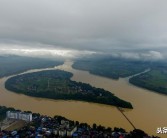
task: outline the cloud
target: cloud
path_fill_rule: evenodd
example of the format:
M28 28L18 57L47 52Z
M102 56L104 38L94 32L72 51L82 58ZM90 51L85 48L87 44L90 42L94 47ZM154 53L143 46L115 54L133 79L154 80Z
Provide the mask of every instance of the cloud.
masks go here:
M158 48L167 49L167 20L166 16L167 10L166 6L167 2L166 0L138 0L140 1L132 0L100 0L96 1L90 0L72 0L68 1L64 0L27 0L0 0L0 44L11 44L9 48L13 48L15 44L19 45L22 49L28 42L32 48L38 48L38 44L41 44L44 49L50 48L82 50L89 51L113 51L113 49L132 49L136 50L141 49L147 49L155 51Z
M72 49L62 48L57 46L57 47L50 45L44 45L37 43L33 46L33 44L29 44L27 43L26 45L21 43L19 45L17 44L7 44L3 43L5 44L0 44L0 55L16 55L23 56L38 57L53 58L51 59L58 58L64 58L68 59L81 58L85 56L98 55L110 55L114 57L121 58L131 59L136 60L142 60L149 61L162 60L166 58L167 58L167 55L159 51L147 50L146 51L142 50L128 50L130 51L124 50L112 50L112 52L108 51L109 52L102 52L90 50L82 50Z
M141 56L146 60L160 60L164 59L164 57L160 52L156 51L150 51L147 53L142 53Z
M161 52L157 51L136 51L136 52L134 51L132 52L118 52L110 53L111 56L119 58L123 58L137 60L152 61L162 60L166 58L165 57Z
M53 58L51 59L56 58L68 58L72 59L74 58L86 56L91 55L96 53L97 52L84 50L82 51L69 49L55 48L50 46L47 48L44 46L43 45L41 49L41 47L37 47L33 48L32 46L27 46L23 45L25 46L20 45L22 46L16 45L0 45L0 55L16 55L23 56L38 57Z

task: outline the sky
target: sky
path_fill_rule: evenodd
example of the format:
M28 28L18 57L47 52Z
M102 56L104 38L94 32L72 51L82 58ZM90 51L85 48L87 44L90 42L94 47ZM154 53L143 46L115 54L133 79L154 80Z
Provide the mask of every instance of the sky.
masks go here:
M160 59L167 58L167 20L166 16L167 10L166 6L167 2L166 0L0 0L0 54L13 54L31 56L52 56L56 55L58 56L73 57L95 53L109 53L115 56L120 56L128 58L137 58Z

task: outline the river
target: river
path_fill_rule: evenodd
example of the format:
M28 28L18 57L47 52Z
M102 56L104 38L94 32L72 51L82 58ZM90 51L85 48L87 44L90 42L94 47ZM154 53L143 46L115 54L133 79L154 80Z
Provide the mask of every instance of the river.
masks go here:
M107 78L95 75L93 75L86 71L76 70L71 67L73 62L68 61L61 65L52 69L59 69L67 71L73 73L73 77L71 79L73 80L91 84L91 85L99 88L103 88L113 93L117 96L132 103L134 109L130 110L126 109L124 113L131 121L135 126L136 128L143 129L146 133L150 134L157 135L156 133L157 127L167 127L167 111L166 107L167 103L167 96L160 94L155 93L145 89L139 88L128 83L128 78L121 78L118 80L114 80ZM46 115L52 116L57 115L61 115L69 119L73 120L77 120L81 122L86 122L91 125L94 123L99 124L106 126L112 127L120 127L124 128L128 131L132 130L132 127L122 114L118 111L116 107L112 106L105 105L85 102L75 101L52 100L43 98L37 98L31 97L21 94L17 94L9 91L5 89L4 85L6 80L10 77L0 78L0 104L8 107L12 107L26 111L37 112ZM47 69L43 69L31 70L23 73L35 72L45 70L50 70L49 68ZM159 135L157 136L166 137L167 134Z

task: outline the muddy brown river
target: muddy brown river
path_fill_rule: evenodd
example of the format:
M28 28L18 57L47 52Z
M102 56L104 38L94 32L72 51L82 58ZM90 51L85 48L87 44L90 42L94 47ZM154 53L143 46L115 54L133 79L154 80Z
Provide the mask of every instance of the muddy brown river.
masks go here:
M73 73L73 77L71 79L73 80L91 84L91 85L99 88L103 88L110 91L119 97L132 103L134 110L125 110L124 114L129 118L136 128L143 129L147 133L151 135L155 135L163 137L167 137L167 134L163 134L161 135L156 133L157 127L167 127L167 96L155 93L145 89L139 88L128 83L128 78L122 78L118 80L114 80L107 78L95 75L93 75L86 71L75 70L71 66L73 62L67 61L62 65L51 69L59 69L67 71ZM107 127L120 127L124 128L128 131L133 129L129 122L125 118L117 109L116 107L112 106L105 105L85 102L75 101L52 100L43 98L36 98L14 93L9 91L5 89L4 84L9 77L4 78L0 79L0 104L9 107L13 107L17 109L20 109L24 111L28 111L37 112L46 115L52 116L57 115L61 115L69 119L73 120L77 120L80 122L86 122L91 125L94 123L103 125ZM45 69L31 70L24 73L35 72L45 70L50 70L49 68Z

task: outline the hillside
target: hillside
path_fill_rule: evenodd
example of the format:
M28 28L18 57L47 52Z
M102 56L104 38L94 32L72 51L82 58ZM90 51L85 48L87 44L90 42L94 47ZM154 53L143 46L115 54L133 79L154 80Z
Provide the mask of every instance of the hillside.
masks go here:
M34 69L43 68L52 67L63 64L63 61L59 60L42 59L40 58L25 57L15 56L0 56L0 78L2 77L11 75L23 72L30 69Z

